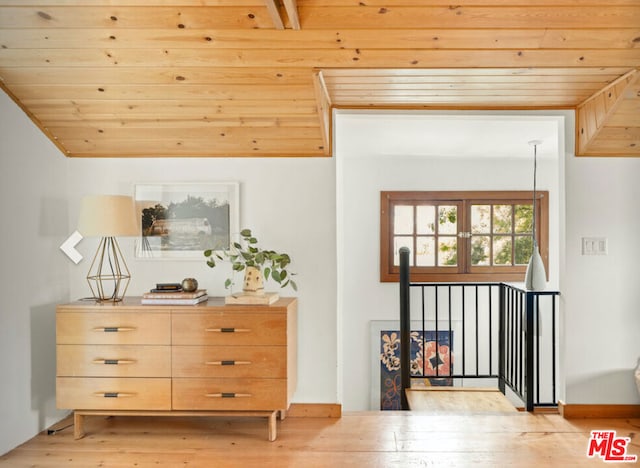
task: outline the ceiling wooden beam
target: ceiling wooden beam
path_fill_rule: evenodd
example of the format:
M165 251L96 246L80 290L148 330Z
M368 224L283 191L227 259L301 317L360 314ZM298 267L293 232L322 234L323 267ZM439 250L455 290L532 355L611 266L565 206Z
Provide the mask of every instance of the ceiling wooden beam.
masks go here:
M610 118L625 99L626 92L636 84L640 82L640 71L633 69L593 95L577 106L576 111L576 119L578 124L576 128L577 156L604 155L600 150L595 154L591 151L597 136L602 132ZM635 155L639 154L639 149L631 149L636 146L630 146L629 155ZM625 127L623 131L632 134L635 127Z
M279 0L265 0L265 4L276 29L282 30L286 28L285 23L286 25L284 14L281 10ZM300 30L300 22L298 12L297 4L296 0L282 0L291 29Z
M276 0L265 0L265 5L272 20L276 29L285 30L284 25Z
M292 29L299 30L301 29L297 6L297 0L283 0L284 5L288 16L290 24Z

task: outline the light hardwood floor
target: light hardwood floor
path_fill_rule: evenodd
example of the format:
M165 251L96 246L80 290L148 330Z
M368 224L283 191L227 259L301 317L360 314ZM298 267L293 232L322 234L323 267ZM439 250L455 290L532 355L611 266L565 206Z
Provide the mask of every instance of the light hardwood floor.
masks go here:
M292 417L279 422L278 439L274 442L267 442L264 419L238 418L213 418L91 417L86 422L87 437L74 441L72 426L50 436L44 433L0 457L0 467L189 467L425 467L478 467L605 466L601 459L588 459L586 455L589 433L596 429L614 429L618 436L632 437L629 454L640 454L640 438L636 436L640 427L640 419L567 420L556 414L545 414L453 411L449 413L407 412L345 412L341 419ZM69 419L55 426L62 428Z
M424 389L407 389L407 397L409 405L412 411L427 412L431 414L474 413L482 412L501 413L513 413L518 411L498 389L488 388L484 389L476 388L471 389L448 387L431 387Z

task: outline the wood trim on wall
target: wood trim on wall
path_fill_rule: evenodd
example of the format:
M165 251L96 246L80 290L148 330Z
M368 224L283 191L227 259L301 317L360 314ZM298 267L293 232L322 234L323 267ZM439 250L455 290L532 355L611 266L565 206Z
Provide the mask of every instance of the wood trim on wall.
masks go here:
M341 418L342 414L342 408L340 404L312 404L292 403L287 413L287 417L321 418Z
M603 156L602 151L591 151L592 144L607 125L611 117L623 103L629 90L633 89L640 81L640 72L635 68L602 89L577 106L576 111L576 156ZM628 140L633 141L633 125L622 128L622 133L629 135ZM620 155L625 155L625 151L621 151ZM620 151L624 147L620 146Z
M328 156L332 154L332 102L327 90L322 71L314 71L314 90L316 99L317 109L320 125L323 141L323 153Z
M566 419L606 418L636 418L640 417L640 405L608 404L569 404L559 401L558 408L561 415Z

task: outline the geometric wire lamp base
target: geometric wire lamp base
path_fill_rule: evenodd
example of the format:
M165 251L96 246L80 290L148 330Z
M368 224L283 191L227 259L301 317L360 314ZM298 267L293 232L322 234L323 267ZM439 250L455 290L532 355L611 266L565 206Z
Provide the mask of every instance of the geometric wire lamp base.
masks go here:
M129 284L131 276L128 269L125 261L115 237L103 237L100 242L99 246L88 273L87 280L95 300L101 302L119 302L123 299Z

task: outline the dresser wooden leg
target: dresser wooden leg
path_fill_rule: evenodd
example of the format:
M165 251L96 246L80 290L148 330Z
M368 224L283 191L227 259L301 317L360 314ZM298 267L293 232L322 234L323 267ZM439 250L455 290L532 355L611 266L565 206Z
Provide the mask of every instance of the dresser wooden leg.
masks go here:
M84 427L84 416L80 414L76 411L75 413L74 411L74 436L75 440L83 438L85 436Z
M268 440L271 441L275 441L277 436L277 417L278 411L273 411L268 417Z
M281 410L277 413L279 413L279 418L282 422L286 417L286 410Z

